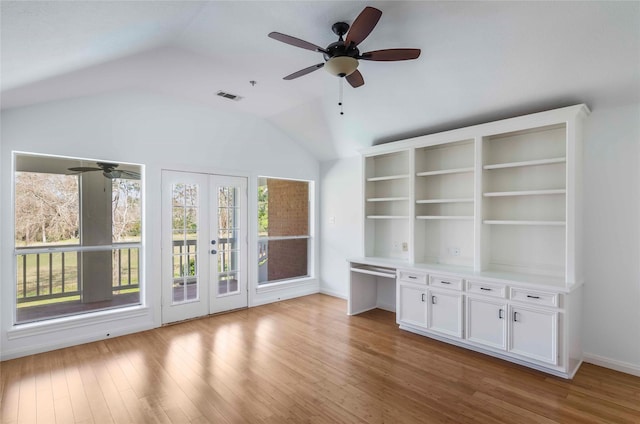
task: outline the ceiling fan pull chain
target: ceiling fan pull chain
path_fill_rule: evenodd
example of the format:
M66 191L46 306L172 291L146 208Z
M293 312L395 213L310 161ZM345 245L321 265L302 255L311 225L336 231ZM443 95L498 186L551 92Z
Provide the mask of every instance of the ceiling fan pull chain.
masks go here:
M344 78L340 77L342 78L339 78L339 100L338 104L340 108L340 115L344 115L343 108L343 84Z

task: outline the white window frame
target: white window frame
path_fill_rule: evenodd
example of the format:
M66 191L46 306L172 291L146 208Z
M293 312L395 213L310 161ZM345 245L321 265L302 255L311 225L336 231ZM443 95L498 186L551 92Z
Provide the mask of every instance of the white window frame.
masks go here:
M134 164L140 167L141 215L141 233L139 242L130 242L114 243L107 245L93 246L71 245L44 247L18 247L15 243L15 216L16 198L15 194L16 176L16 160L19 155L44 157L44 158L126 163L121 161L84 158L19 151L12 151L11 190L11 235L13 242L11 293L12 301L11 328L8 333L8 340L48 333L54 331L86 326L94 323L107 322L121 315L134 317L146 315L149 311L145 301L145 248L144 244L145 236L145 193L144 164ZM104 308L85 311L81 313L56 316L37 321L17 322L17 259L18 255L34 253L42 253L106 251L124 248L138 248L139 285L139 303L124 305L113 308Z
M259 263L256 263L256 285L258 293L277 290L309 282L311 280L315 279L314 270L314 256L315 248L314 243L315 235L315 189L313 180L258 175L257 179L256 200L256 234L257 238L256 251L261 241L280 240L307 239L307 275L259 283ZM271 179L304 182L308 184L308 235L294 236L260 236L259 231L258 214L259 206L257 197L261 179Z

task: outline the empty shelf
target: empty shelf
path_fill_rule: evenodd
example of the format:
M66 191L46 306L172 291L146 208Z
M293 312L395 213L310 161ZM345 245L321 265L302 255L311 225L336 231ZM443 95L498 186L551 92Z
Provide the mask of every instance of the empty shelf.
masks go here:
M536 225L541 226L562 226L566 225L566 221L557 221L535 220L484 220L482 223L492 225L525 225L532 226Z
M429 220L471 220L475 217L471 216L464 216L442 215L419 215L421 216L416 216L416 219Z
M472 198L455 198L453 199L432 199L416 200L417 205L418 204L429 204L450 203L470 203L474 201L474 199Z
M440 170L420 172L416 173L416 176L428 176L439 175L459 173L464 173L473 172L475 168L471 167L467 167L465 168L456 168Z
M566 189L548 189L544 190L536 190L520 191L498 192L487 192L482 195L488 197L516 196L524 196L547 195L562 194L566 194Z
M567 162L565 157L555 157L557 158L552 158L535 160L515 162L503 163L487 165L483 166L483 169L487 170L496 169L518 167L531 166L552 164L561 163Z
M377 177L373 177L367 178L367 181L371 182L380 181L386 181L391 180L404 179L409 178L409 174L403 174L401 175L394 175Z

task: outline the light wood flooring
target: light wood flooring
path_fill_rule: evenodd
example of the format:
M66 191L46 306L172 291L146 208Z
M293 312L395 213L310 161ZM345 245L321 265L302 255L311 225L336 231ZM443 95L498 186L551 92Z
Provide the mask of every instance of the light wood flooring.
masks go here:
M344 423L640 423L640 378L585 364L571 382L397 329L393 313L377 310L352 317L346 316L346 301L322 295L311 296L182 323L146 332L4 362L1 366L1 422L7 423Z

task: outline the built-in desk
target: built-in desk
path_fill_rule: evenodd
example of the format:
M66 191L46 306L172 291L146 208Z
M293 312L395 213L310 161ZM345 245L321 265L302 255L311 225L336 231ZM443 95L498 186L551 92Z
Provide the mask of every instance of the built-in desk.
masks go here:
M396 311L396 301L395 297L396 289L396 268L366 261L349 261L350 273L348 295L348 315L355 315L373 309L378 308L394 312Z

